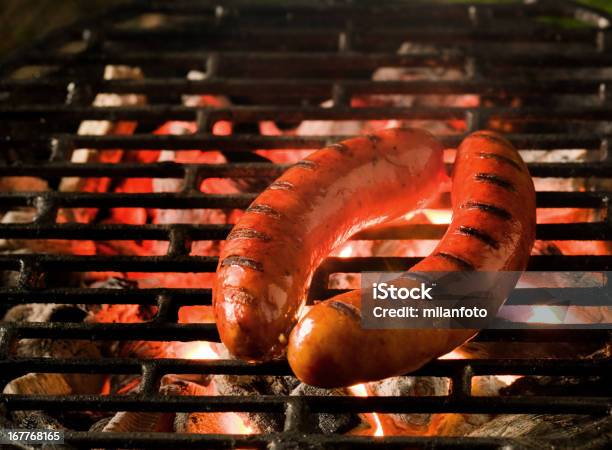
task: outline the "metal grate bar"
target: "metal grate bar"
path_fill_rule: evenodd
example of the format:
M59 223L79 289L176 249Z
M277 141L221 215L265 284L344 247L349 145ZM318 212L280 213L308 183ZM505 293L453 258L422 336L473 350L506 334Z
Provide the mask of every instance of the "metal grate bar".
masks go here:
M473 94L487 95L514 94L544 95L551 94L583 94L598 95L602 85L609 90L610 80L605 78L597 79L568 79L552 80L546 79L536 80L523 78L498 80L493 79L438 81L425 80L411 81L381 81L310 79L305 80L285 79L268 79L260 80L232 78L201 80L188 80L181 78L165 78L161 79L127 80L92 80L87 82L88 86L98 92L111 93L122 93L157 94L162 90L164 95L192 94L245 95L269 95L272 91L275 96L290 96L302 98L317 98L330 95L335 85L340 85L353 95L377 94L442 95ZM0 80L0 89L9 91L21 89L43 93L56 91L64 92L71 79Z
M12 136L0 142L0 148L22 147L44 149L61 144L67 151L78 148L112 149L121 148L125 150L160 149L189 150L197 151L206 150L216 150L240 152L262 149L315 149L352 137L350 136L278 136L246 135L221 136L206 134L180 135L161 135L139 134L127 136L113 136L75 135L63 134L50 137L33 136L26 139ZM581 132L573 134L508 134L507 136L519 149L527 151L535 149L561 149L584 148L588 150L599 150L607 143L609 136ZM450 147L456 147L466 135L459 134L437 136L442 143ZM21 170L17 165L14 170ZM170 163L167 167L173 167Z
M501 107L481 108L477 109L465 107L416 107L408 109L399 107L361 107L357 108L339 107L328 108L318 107L298 107L236 106L229 108L214 108L165 105L132 106L126 107L102 107L59 105L33 105L6 106L0 107L0 120L38 120L42 118L53 118L57 120L108 120L112 121L123 120L182 120L195 121L199 112L207 114L213 121L226 120L245 123L267 120L278 120L290 122L299 122L307 120L388 120L393 119L416 120L463 120L467 113L479 112L489 117L527 121L566 121L570 120L593 121L612 120L612 106L576 108L560 108L553 110L535 107L526 107L519 110Z
M26 64L62 65L121 64L140 66L149 66L162 63L172 67L180 66L205 69L206 60L213 54L223 61L223 67L227 69L240 67L247 72L256 68L268 73L272 73L277 77L287 73L295 73L294 65L304 66L325 64L328 70L372 70L382 66L397 67L464 67L467 55L486 61L487 66L522 68L534 66L572 68L605 67L612 66L612 55L593 51L572 51L527 53L509 50L503 53L495 53L480 48L462 49L463 53L458 53L452 50L428 54L402 55L392 52L356 52L344 53L314 51L306 53L281 51L277 52L252 51L248 52L233 51L229 52L215 51L161 51L154 53L140 53L132 51L112 51L108 49L101 53L81 54L39 53L35 52L29 53L25 59ZM489 59L494 54L495 58Z
M312 412L325 413L341 413L347 411L362 413L374 411L380 413L452 413L485 414L493 410L502 414L577 414L608 415L612 406L612 399L603 397L586 398L566 397L543 398L527 396L519 398L507 397L471 397L460 399L449 397L419 397L417 402L408 402L406 398L398 397L353 397L331 396L305 396L300 399L305 402ZM56 396L32 395L28 396L16 395L2 395L3 402L8 408L16 410L39 410L56 411L63 410L136 411L146 410L151 411L194 412L260 412L265 413L284 412L285 404L292 398L283 396L216 396L206 397L198 396L164 397L157 395L149 395L145 397L123 396L74 395Z
M186 239L174 237L179 229L177 225L128 225L108 224L96 225L74 224L0 224L0 238L11 239L61 239L84 240L158 240L175 242L180 246ZM536 238L542 240L612 240L612 226L606 222L586 222L582 223L541 224L537 226ZM423 224L419 225L388 226L361 232L352 238L358 240L437 239L441 238L446 230L446 225ZM222 225L180 225L180 232L188 234L188 241L224 240L231 229L232 224Z
M48 178L73 176L94 178L107 177L142 178L183 178L186 172L194 171L202 178L275 178L281 175L290 165L275 165L267 163L194 164L182 164L170 162L162 163L138 164L113 164L91 163L85 164L49 163L42 170L39 165L0 166L0 176L38 176L43 175ZM607 177L612 176L612 164L605 162L582 162L580 163L529 163L528 167L532 177L559 177L563 178L592 177ZM453 167L449 163L448 170Z

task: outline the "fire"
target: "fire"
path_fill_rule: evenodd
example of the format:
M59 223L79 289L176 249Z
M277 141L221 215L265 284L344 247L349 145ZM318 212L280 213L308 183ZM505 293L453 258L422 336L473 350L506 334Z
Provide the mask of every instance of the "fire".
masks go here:
M338 255L339 257L343 258L347 258L352 256L353 254L353 247L351 244L347 244L344 248L341 249Z
M439 357L438 359L466 359L466 358L463 353L457 350L453 350L453 351Z
M255 430L246 423L239 414L231 412L225 413L210 413L218 416L218 424L226 433L233 434L254 434ZM209 342L205 341L197 341L195 342L189 343L183 351L181 356L184 358L198 360L217 360L221 358L213 348Z
M521 376L513 375L496 375L496 378L502 382L507 386L511 385L513 382L520 378L521 378Z
M254 434L255 430L248 426L239 415L235 413L230 412L222 414L222 419L219 421L221 426L230 434Z
M452 210L445 210L423 209L422 212L432 224L450 224L452 216Z
M501 382L505 385L508 386L518 379L523 376L509 375L495 375L495 378ZM456 349L438 358L439 359L467 359L464 353L457 349Z
M450 224L452 217L452 210L428 209L421 209L419 210L412 211L404 215L404 220L410 220L419 214L424 215L429 222L433 224Z
M182 356L187 359L202 360L216 360L220 359L219 355L214 351L209 342L203 341L197 341L189 344L185 350Z
M379 415L376 413L372 413L367 415L367 416L371 417L372 421L375 426L375 430L373 434L375 436L384 436L384 432L382 424ZM360 384L349 387L348 389L354 396L363 397L367 397L368 395L367 390L365 384Z

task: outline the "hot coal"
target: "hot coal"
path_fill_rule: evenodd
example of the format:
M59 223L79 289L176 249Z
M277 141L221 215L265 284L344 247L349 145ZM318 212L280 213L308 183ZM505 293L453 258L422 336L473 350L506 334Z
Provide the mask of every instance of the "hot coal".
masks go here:
M527 376L520 378L509 386L500 390L500 395L507 396L526 395L577 396L598 396L608 397L612 396L612 386L609 374L600 376L584 377L571 377Z
M249 376L219 375L213 377L213 381L215 388L219 395L234 395L241 396L264 395L288 395L298 384L294 377L271 376ZM277 432L283 430L284 422L284 415L272 413L244 413L247 422L263 432Z
M99 347L93 341L77 340L35 339L20 339L15 342L12 349L15 356L22 357L82 358L87 359L96 359L102 356ZM10 309L4 316L4 321L31 322L70 322L82 320L85 316L85 311L75 305L60 305L51 303L47 304L34 303L30 304L18 305ZM58 377L56 381L60 384L60 378L66 382L72 393L81 394L90 394L99 393L104 382L105 376L101 374L45 374L43 375ZM46 379L40 378L41 374L27 374L26 376L38 377L34 381L47 382ZM29 387L27 383L20 383L20 390L37 389L34 387ZM46 392L42 387L41 393Z
M367 384L368 393L377 396L407 396L411 397L428 396L442 396L448 394L450 382L447 378L433 377L392 377L380 381ZM425 432L431 424L433 414L389 414L388 416L399 429L406 429L412 432Z
M310 428L307 432L327 434L340 434L348 432L360 425L362 421L359 415L351 413L339 414L333 414L320 413L316 414L310 414L309 421ZM314 387L303 383L301 383L291 391L290 395L295 396L319 396L342 395L348 395L344 389L326 389Z
M545 448L568 448L567 444L571 442L588 445L589 449L602 449L609 448L609 443L612 438L612 416L603 417L576 415L547 415L525 414L515 414L499 416L470 433L469 437L498 437L521 438L522 448L535 450Z

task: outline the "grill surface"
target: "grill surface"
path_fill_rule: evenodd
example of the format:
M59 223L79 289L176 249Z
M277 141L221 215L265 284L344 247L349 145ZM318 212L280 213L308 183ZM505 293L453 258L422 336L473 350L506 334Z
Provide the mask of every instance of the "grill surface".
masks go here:
M66 193L60 191L0 193L1 208L35 207L39 215L32 224L0 224L0 238L92 240L169 240L167 256L91 256L27 254L0 255L0 270L19 271L19 286L0 288L2 307L27 303L98 304L102 303L158 305L158 314L151 323L126 324L44 323L0 323L0 371L3 383L28 372L143 374L139 395L0 396L5 407L16 410L183 411L286 411L285 432L271 435L233 436L228 435L126 434L67 432L67 443L94 447L193 448L206 444L221 448L237 446L287 448L298 445L361 447L522 448L523 442L509 438L371 437L310 435L303 433L310 412L458 412L471 413L610 414L609 397L472 397L471 377L496 374L576 376L584 377L611 373L610 360L548 359L506 360L444 360L432 362L417 374L450 377L453 385L449 397L169 397L156 394L160 378L166 374L291 374L286 362L251 364L235 361L146 360L111 358L93 360L17 358L9 354L16 339L31 338L104 340L219 340L214 324L176 324L179 307L211 304L210 289L149 289L129 290L46 287L43 275L50 272L118 271L123 272L215 272L216 257L189 256L192 241L225 239L231 225L133 225L57 223L58 208L246 208L256 194L211 195L198 192L199 181L205 178L266 178L278 176L286 166L257 162L236 162L218 165L168 163L136 164L69 163L73 149L219 149L235 162L256 149L314 149L338 140L343 136L263 136L246 133L224 136L211 135L212 125L221 119L244 125L264 120L293 123L309 119L337 121L351 119L466 120L466 132L491 127L494 119L526 124L527 132L507 134L520 149L588 149L594 161L581 163L532 163L529 167L533 177L586 178L595 176L612 179L612 167L606 123L612 119L612 107L608 97L612 75L610 18L603 13L569 2L537 1L524 4L338 3L284 6L267 4L139 1L51 35L4 62L0 84L0 147L4 156L16 152L30 156L25 162L0 164L0 176L37 176L56 183L61 177L184 178L185 189L177 194ZM472 94L495 100L509 94L537 100L523 106L453 107L350 107L351 94ZM329 258L316 274L310 297L325 298L337 292L326 288L331 273L406 268L418 258ZM477 340L508 342L609 342L610 330L523 330L482 331ZM372 71L382 66L466 68L468 78L452 81L370 81ZM611 214L601 223L538 224L537 237L542 240L612 240ZM538 208L592 208L610 211L610 191L537 192ZM530 270L612 270L612 255L532 256ZM75 134L81 119L135 120L140 128L132 136L91 136ZM446 225L417 225L360 234L359 239L438 239ZM93 97L101 92L146 94L151 104L137 107L90 107ZM233 107L182 107L180 94L222 94L236 99ZM157 136L148 131L171 119L197 122L198 132L192 136ZM102 80L105 64L126 64L141 67L148 77L142 80ZM146 13L177 20L152 30L139 27L131 20ZM397 50L403 41L432 45L430 54L398 55ZM207 72L205 80L188 81L184 77L191 68ZM570 106L550 108L548 101L564 96L574 99ZM549 18L573 19L581 26L561 27ZM439 136L448 146L456 145L464 134ZM35 69L44 75L35 77L16 76ZM331 108L316 106L328 97L334 100Z

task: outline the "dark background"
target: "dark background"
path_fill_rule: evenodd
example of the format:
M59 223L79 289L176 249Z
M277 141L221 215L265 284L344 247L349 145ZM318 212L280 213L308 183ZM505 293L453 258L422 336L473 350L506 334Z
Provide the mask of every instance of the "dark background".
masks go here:
M68 24L80 18L93 15L118 4L124 3L130 0L0 0L0 58L16 48L55 28ZM612 0L581 0L580 2L612 11ZM455 3L481 3L506 2L514 0L446 0ZM285 0L258 0L267 3L273 1L287 1Z

